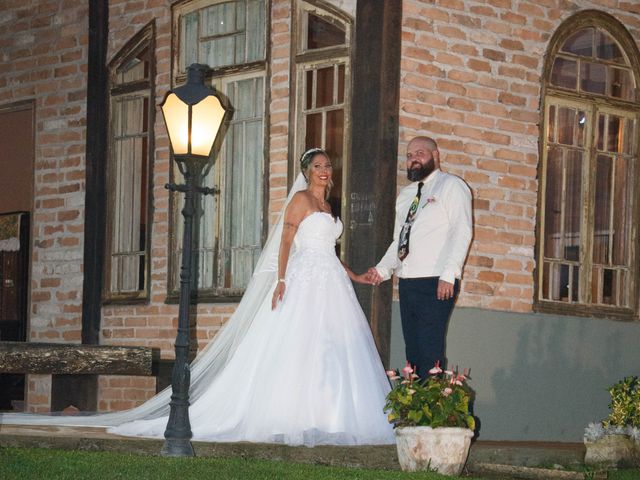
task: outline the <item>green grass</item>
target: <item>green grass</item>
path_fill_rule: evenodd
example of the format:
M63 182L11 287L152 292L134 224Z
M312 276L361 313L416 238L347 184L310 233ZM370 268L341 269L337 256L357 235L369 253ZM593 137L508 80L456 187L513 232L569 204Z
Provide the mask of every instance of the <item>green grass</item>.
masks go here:
M608 476L608 480L640 480L640 468L635 470L628 470L614 471L610 471Z
M87 452L40 449L5 448L0 450L0 480L26 479L31 480L67 479L71 480L88 479L92 480L113 479L160 480L165 479L178 480L203 479L228 480L330 480L336 479L359 480L441 480L449 477L433 473L415 473L409 474L396 471L370 470L313 465L264 460L233 458L171 458L140 456L105 452Z
M193 458L189 459L142 456L107 452L90 452L42 449L10 448L0 448L0 480L55 480L59 479L80 480L126 479L155 480L171 479L186 480L196 479L235 480L329 480L339 479L358 480L440 480L453 478L434 473L424 472L419 473L335 467L264 460L236 458ZM640 480L640 470L609 471L608 480ZM476 477L464 477L465 480L483 480Z

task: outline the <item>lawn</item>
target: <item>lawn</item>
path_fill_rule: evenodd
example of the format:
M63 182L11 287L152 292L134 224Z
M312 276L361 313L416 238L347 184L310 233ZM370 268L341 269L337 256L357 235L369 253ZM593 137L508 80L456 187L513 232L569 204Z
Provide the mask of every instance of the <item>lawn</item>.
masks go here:
M404 473L396 471L371 470L335 467L253 459L231 458L192 458L188 459L142 456L105 452L88 452L42 449L0 448L0 480L19 480L61 479L78 480L84 479L97 480L110 479L189 480L193 479L238 480L330 480L338 479L355 480L440 480L451 478L434 473ZM640 480L640 470L628 471L610 472L608 480ZM467 480L483 480L476 477L463 477Z
M234 458L172 458L141 456L106 452L86 452L40 449L5 448L0 450L0 479L5 480L66 479L73 480L86 479L95 480L112 479L161 480L166 479L177 480L205 479L226 480L328 480L340 479L355 480L437 480L452 478L433 473L423 473L407 474L397 471L369 470L293 463L265 460Z

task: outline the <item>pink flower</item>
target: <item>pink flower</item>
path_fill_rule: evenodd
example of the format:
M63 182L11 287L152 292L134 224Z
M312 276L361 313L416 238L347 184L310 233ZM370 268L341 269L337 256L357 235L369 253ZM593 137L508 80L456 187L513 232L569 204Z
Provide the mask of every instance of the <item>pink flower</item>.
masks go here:
M414 372L414 370L411 366L409 362L407 361L406 365L403 369L402 372L406 375L408 375Z
M441 373L442 373L442 369L440 367L440 360L436 361L435 366L428 371L429 374L434 375Z
M386 373L386 375L390 378L394 377L396 376L396 372L393 370L387 370Z
M453 391L450 387L446 387L442 392L445 397L446 397L452 393Z

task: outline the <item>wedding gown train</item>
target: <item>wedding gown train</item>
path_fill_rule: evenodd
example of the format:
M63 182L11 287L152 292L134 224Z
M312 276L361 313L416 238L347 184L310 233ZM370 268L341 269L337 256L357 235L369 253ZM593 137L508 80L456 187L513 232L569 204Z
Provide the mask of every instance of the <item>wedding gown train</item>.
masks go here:
M271 310L271 295L266 295L244 337L218 374L191 406L189 412L194 440L242 441L313 445L320 444L383 444L394 443L393 431L383 412L385 397L390 388L368 324L357 300L350 280L335 253L335 242L343 229L341 221L324 212L314 212L301 222L295 237L286 273L286 289L284 297L275 310ZM168 418L163 416L158 418L128 422L108 429L112 433L131 436L162 437Z

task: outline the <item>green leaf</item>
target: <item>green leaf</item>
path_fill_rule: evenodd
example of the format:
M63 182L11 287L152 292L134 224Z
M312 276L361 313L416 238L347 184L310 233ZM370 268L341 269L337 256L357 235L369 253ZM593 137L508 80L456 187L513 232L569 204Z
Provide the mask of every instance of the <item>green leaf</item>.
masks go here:
M466 421L468 428L475 431L475 426L476 426L474 417L470 416L468 416L466 420Z

